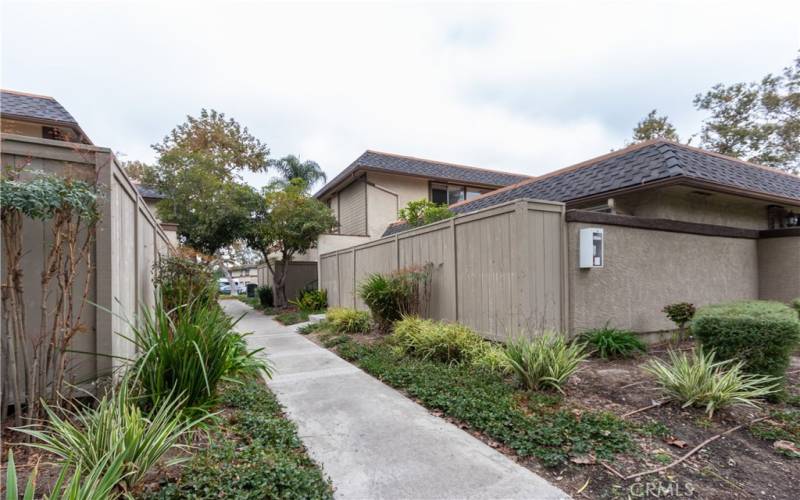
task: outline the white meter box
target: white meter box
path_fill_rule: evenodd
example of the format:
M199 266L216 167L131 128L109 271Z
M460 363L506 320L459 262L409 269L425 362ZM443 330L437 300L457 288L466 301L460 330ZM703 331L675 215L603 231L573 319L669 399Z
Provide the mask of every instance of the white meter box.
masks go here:
M604 261L604 253L603 228L586 228L579 231L579 264L580 268L602 268Z

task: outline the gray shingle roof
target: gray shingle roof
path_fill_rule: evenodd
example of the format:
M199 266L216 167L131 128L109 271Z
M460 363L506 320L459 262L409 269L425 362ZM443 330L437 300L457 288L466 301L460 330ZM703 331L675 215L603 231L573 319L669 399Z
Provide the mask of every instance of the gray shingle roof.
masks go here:
M13 92L14 91L0 90L0 113L5 114L28 118L59 122L77 125L77 122L61 104L52 97L42 96Z
M165 199L166 196L154 188L146 186L140 185L136 185L137 189L139 193L142 198L157 199Z
M481 197L452 206L452 210L458 213L467 213L518 199L539 199L566 203L587 197L673 178L701 181L769 196L800 201L800 177L744 162L739 160L675 143L660 140L641 144L534 179L488 193ZM389 235L408 229L405 224L397 223L388 227L384 235Z
M336 187L339 183L358 170L371 170L430 178L431 179L483 186L501 187L513 184L530 178L529 176L435 161L378 152L368 150L364 153L316 193L315 197L321 197Z

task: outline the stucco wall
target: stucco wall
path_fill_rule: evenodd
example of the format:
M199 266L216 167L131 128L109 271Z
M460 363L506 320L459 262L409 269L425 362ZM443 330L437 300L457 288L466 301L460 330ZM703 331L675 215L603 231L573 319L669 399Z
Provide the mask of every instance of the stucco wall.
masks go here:
M732 300L755 299L759 297L758 254L758 240L707 236L639 229L625 227L571 222L568 226L571 331L578 332L591 328L601 327L607 322L612 326L642 332L651 332L674 328L661 311L665 305L677 302L691 302L698 306ZM579 269L578 230L586 227L600 227L604 229L605 260L603 269Z
M761 238L758 243L759 271L759 291L761 299L789 302L796 298L800 298L800 237L777 237L773 238Z
M661 188L615 197L614 202L617 213L650 218L660 218L751 229L768 229L767 207L769 202L749 199L720 193L713 193L701 194L689 187L675 186ZM798 208L787 206L786 209Z

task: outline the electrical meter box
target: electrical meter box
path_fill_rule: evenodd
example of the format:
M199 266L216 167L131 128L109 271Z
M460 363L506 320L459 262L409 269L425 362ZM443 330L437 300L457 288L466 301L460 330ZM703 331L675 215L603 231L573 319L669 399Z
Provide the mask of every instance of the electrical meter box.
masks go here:
M586 228L579 231L579 265L581 269L594 268L602 268L604 263L604 255L603 228Z

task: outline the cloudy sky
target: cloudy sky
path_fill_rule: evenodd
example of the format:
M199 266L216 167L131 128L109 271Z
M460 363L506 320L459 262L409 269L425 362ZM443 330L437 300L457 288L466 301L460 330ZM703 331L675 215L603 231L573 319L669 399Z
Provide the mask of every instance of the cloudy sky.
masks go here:
M702 115L692 108L692 97L718 82L751 81L789 65L800 48L800 2L629 2L441 3L437 4L363 3L167 2L4 2L2 8L2 87L54 96L74 115L96 144L112 148L126 159L153 161L151 145L187 116L206 106L233 116L269 145L275 158L290 153L319 161L330 177L368 148L537 175L623 146L635 122L653 108L669 115L683 138L697 132ZM251 175L248 180L259 186L265 178Z

